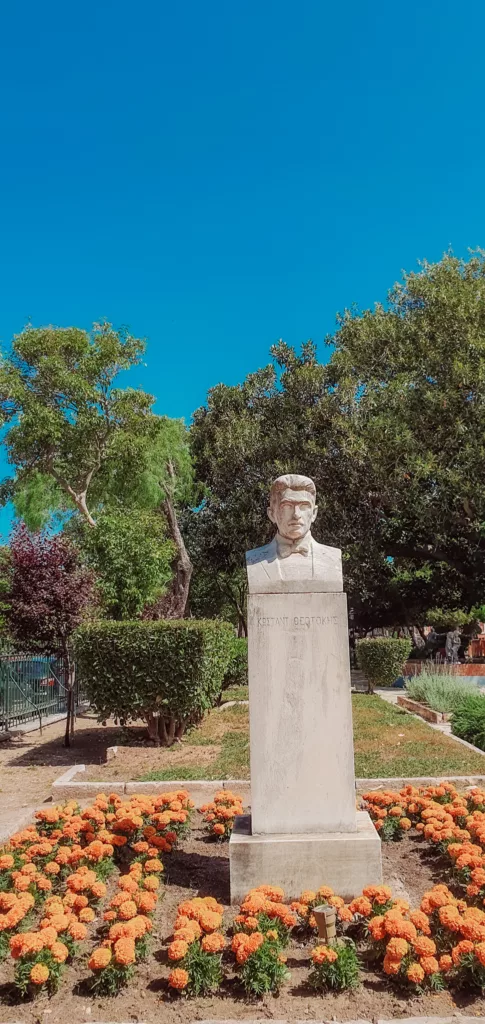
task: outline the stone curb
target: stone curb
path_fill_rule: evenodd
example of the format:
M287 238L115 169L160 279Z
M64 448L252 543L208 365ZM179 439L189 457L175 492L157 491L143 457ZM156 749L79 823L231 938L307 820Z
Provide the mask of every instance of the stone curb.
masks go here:
M112 782L100 781L83 781L74 777L78 774L85 771L86 765L77 765L71 767L52 784L52 794L54 799L86 799L91 794L108 791L124 795L140 793L156 793L181 789L188 790L197 807L211 800L217 791L223 789L234 791L250 804L250 780L174 780L141 782L121 781ZM485 785L485 775L458 776L442 775L443 776L356 778L355 783L357 793L382 787L401 790L405 785L424 786L439 785L446 781L460 784L466 787Z
M455 1014L445 1017L431 1016L385 1019L378 1019L376 1024L485 1024L485 1017L475 1017L463 1016L459 1014ZM224 1019L205 1019L196 1023L198 1024L236 1024L229 1018ZM308 1018L305 1020L272 1019L270 1024L308 1024ZM266 1018L244 1019L244 1024L261 1024ZM345 1024L372 1024L371 1021L364 1019L353 1019L355 1020L345 1022ZM312 1020L312 1024L330 1024L329 1019ZM332 1018L331 1024L339 1024L336 1020ZM93 1024L98 1024L98 1022L93 1022Z
M157 793L178 790L190 790L190 795L197 807L212 800L216 792L222 789L229 790L235 789L245 800L250 798L250 785L249 780L178 780L135 782L118 781L114 782L98 781L83 781L74 777L87 769L85 765L77 765L71 767L52 784L52 795L55 800L76 798L83 799L101 792L113 792L122 795L127 795L139 793Z
M456 1014L445 1017L431 1016L385 1019L378 1019L376 1024L485 1024L485 1017L472 1017ZM191 1024L237 1024L230 1018L223 1018L219 1019L209 1019L195 1022ZM308 1018L291 1021L287 1019L272 1019L270 1024L308 1024ZM244 1024L262 1024L268 1018L253 1018L244 1020ZM350 1021L346 1021L345 1024L373 1024L368 1019L355 1019ZM330 1024L328 1019L312 1021L312 1024ZM114 1022L105 1022L93 1021L88 1024L115 1024ZM332 1017L331 1024L339 1024ZM8 1024L23 1024L19 1022L8 1022ZM118 1022L116 1024L129 1024L127 1022ZM7 1024L7 1022L0 1022L0 1024ZM137 1024L146 1024L141 1021Z

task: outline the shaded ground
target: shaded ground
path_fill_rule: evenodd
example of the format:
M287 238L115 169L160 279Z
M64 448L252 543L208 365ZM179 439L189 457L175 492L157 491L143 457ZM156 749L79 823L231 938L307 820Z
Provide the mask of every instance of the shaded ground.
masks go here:
M306 986L311 945L293 942L288 952L288 966L291 972L291 979L279 996L250 1001L245 998L232 973L218 996L190 1000L169 996L166 984L168 968L164 946L170 935L177 905L181 900L197 894L214 895L226 905L225 926L229 926L236 911L228 907L229 889L229 867L227 846L208 841L199 827L195 827L177 851L166 860L166 890L156 919L152 952L147 962L141 966L126 991L113 999L92 998L85 987L89 972L83 967L95 937L86 945L83 958L69 968L63 979L60 990L50 1001L44 994L33 1003L18 1003L11 987L13 964L7 961L0 968L0 997L2 1021L32 1024L48 1019L51 1024L63 1024L68 1017L70 1024L82 1024L86 1021L144 1021L156 1024L162 1019L170 1024L187 1024L194 1020L274 1018L296 1021L307 1019L332 1020L371 1019L413 1016L451 1015L460 1011L473 1015L485 1015L485 999L462 993L454 998L449 992L412 998L398 996L380 976L365 971L362 985L352 994L316 996ZM425 844L407 837L400 843L390 843L383 846L385 881L416 906L427 888L444 877L441 861L430 855ZM201 826L197 815L195 824Z

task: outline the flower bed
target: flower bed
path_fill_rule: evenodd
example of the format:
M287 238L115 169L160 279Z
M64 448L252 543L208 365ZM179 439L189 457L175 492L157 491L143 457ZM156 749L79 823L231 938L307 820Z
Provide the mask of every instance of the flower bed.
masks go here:
M205 1016L210 1002L210 1017L247 1017L249 999L278 997L278 1016L296 1020L311 1014L322 1019L390 1018L394 1016L449 1014L451 1004L459 1007L464 994L475 1015L484 1015L485 955L485 791L458 792L450 785L431 788L366 793L366 802L384 838L399 839L383 846L385 868L405 881L412 898L399 898L388 885L369 887L348 903L323 884L317 892L302 892L297 900L289 900L278 887L264 883L250 893L237 911L227 906L227 845L212 840L200 815L193 830L187 831L190 808L186 793L129 799L99 796L90 808L50 808L0 854L0 899L8 895L13 915L0 921L7 938L7 954L0 971L0 994L4 1021L19 1020L18 1000L23 1000L22 1021L31 1024L50 1006L55 1024L68 1012L71 1024L85 1022L89 1000L95 999L99 1019L128 1019L142 1005L143 1019L152 1024L161 1016L172 1024ZM314 909L322 901L334 908L338 920L336 941L318 939ZM417 874L430 883L414 887ZM169 879L161 884L163 862ZM51 883L44 891L42 877Z
M118 876L118 889L102 919L111 926L101 946L92 952L88 965L93 971L92 989L114 995L131 977L137 959L145 954L147 935L151 929L151 915L155 909L163 865L159 858L160 851L170 853L179 836L186 828L191 806L187 792L176 792L153 797L135 796L124 802L117 794L99 794L93 805L82 810L73 802L37 812L35 824L12 836L0 859L0 952L15 959L14 983L21 996L34 997L44 988L51 994L57 991L65 963L81 954L77 945L88 937L86 925L95 922L107 890L105 881L118 866L128 866L128 873ZM29 931L24 928L29 913L31 920Z

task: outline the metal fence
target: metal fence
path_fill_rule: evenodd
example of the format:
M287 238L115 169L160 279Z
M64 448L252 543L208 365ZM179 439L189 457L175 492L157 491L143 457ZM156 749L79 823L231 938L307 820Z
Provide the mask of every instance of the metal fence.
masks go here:
M48 716L67 713L67 694L68 684L67 671L62 659L37 655L1 655L0 660L0 731L7 730L13 726L22 724L32 720L38 720L40 725ZM76 680L75 669L71 667L73 674L74 702L76 707L80 700L79 688Z

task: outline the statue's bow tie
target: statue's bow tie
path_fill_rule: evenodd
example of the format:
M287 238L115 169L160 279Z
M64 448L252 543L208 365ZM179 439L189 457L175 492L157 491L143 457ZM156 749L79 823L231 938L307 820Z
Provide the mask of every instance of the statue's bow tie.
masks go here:
M293 554L300 554L306 557L310 552L310 548L311 542L306 539L299 541L292 542L284 539L278 539L277 546L278 556L281 558L285 558Z

